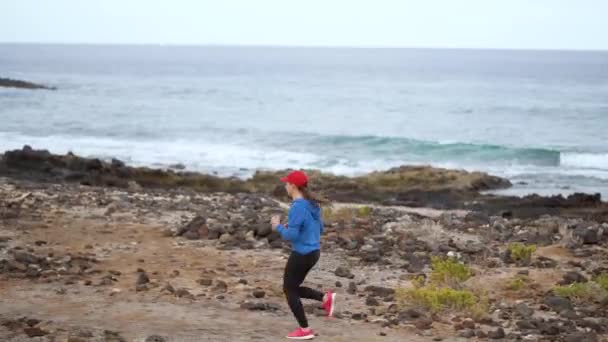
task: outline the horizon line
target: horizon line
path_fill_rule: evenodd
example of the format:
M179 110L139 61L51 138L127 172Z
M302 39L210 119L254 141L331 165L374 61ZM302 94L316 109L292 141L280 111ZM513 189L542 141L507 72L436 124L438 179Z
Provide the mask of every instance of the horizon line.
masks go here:
M510 47L461 47L439 46L408 46L386 45L310 45L304 44L300 45L262 44L242 44L220 43L157 43L145 42L147 43L125 42L34 42L0 41L0 45L49 45L72 46L127 46L150 47L199 47L222 48L286 48L335 49L384 49L388 50L392 49L449 50L480 50L503 51L526 51L549 52L608 52L608 48L604 49L572 48L532 48Z

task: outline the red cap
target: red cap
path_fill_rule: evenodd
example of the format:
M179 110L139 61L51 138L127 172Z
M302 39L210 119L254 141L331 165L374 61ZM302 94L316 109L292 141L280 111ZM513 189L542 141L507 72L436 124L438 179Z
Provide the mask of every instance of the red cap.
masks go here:
M294 171L290 173L285 177L281 178L281 182L288 183L290 183L298 187L306 187L308 182L308 178L306 174L304 172L300 171Z

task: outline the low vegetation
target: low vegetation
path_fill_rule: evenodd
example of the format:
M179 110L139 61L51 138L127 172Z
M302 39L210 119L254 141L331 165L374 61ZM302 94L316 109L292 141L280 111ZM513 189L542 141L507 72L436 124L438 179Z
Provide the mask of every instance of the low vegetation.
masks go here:
M413 306L421 308L433 313L439 313L449 311L463 312L475 317L479 317L485 315L488 310L488 305L484 296L466 288L463 283L474 275L467 265L463 264L452 258L442 258L434 257L431 262L432 272L426 280L422 277L415 278L412 282L413 286L408 288L400 288L396 290L396 297L401 306Z
M537 245L527 245L520 243L512 243L508 245L508 250L510 254L511 259L515 262L519 264L530 264L533 254L537 251Z
M553 288L553 293L558 296L565 297L575 301L584 302L602 301L608 298L608 273L604 273L587 282L577 282L569 285L561 286L557 286Z

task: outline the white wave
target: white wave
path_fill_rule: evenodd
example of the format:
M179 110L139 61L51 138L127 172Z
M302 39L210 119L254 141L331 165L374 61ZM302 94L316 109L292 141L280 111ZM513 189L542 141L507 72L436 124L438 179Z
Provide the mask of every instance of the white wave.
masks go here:
M595 169L608 170L608 153L567 153L562 152L560 156L560 166L582 168Z
M304 168L319 169L339 175L356 176L375 171L381 171L402 165L428 165L453 169L463 169L469 171L481 171L515 180L535 178L560 178L560 184L581 183L581 177L604 184L608 178L608 154L563 154L561 166L557 167L530 165L516 165L504 166L478 163L456 162L423 162L388 158L364 159L357 160L355 155L337 159L324 155L324 151L318 151L314 153L290 151L288 146L273 148L239 142L234 139L225 141L179 140L167 140L163 141L114 139L93 137L53 136L32 136L15 133L0 133L0 151L19 149L26 144L38 149L47 149L52 152L62 154L71 151L81 156L107 158L117 158L135 166L167 167L172 164L182 163L188 170L206 172L215 172L223 176L236 175L242 177L250 176L255 170L262 169L277 170L291 168Z
M318 162L319 157L313 154L296 152L284 150L271 150L249 146L181 140L165 141L130 141L105 138L57 136L37 137L0 133L0 149L5 150L19 149L28 144L35 149L48 149L51 153L63 154L70 151L76 154L88 157L109 158L118 158L132 165L161 167L179 163L183 164L187 169L205 172L223 170L283 169L297 167L298 165L309 166Z

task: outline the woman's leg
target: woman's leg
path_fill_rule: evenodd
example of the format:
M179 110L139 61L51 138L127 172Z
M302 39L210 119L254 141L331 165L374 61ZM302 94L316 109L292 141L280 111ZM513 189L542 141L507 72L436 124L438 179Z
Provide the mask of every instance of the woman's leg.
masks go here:
M291 254L286 264L283 283L283 289L286 296L289 307L302 328L308 328L308 323L300 298L308 298L322 300L323 295L321 292L305 287L300 287L310 269L315 265L319 258L319 250L305 255L300 254L294 251ZM318 299L320 294L320 299Z
M299 286L299 296L302 298L311 299L319 301L323 301L324 294L317 290L303 286ZM304 274L304 279L312 267L318 262L320 255L320 251L318 250L305 255L306 259L306 264L304 268L306 269L306 274Z

